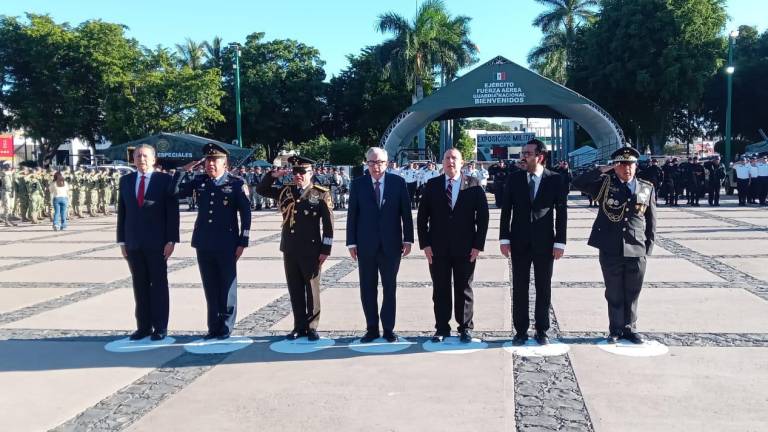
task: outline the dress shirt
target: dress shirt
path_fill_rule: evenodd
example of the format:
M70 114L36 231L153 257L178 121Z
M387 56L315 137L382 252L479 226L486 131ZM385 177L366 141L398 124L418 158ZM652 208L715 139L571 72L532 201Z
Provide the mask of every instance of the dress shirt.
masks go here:
M447 189L449 180L452 180L452 195L451 208L455 207L460 189L461 185L461 174L457 173L453 178L449 178L446 173L446 179L444 187L444 190Z
M143 174L137 170L137 175L135 185L135 196L138 197L139 190L139 186L141 181L141 177L144 176L145 177L144 188L144 194L145 198L151 178L152 173L153 175L153 170L150 170Z
M379 182L379 186L381 197L381 201L380 205L383 206L384 204L384 189L386 173L378 180L376 180L373 176L371 176L372 182L372 186L375 192L375 184L377 181ZM347 245L348 249L356 248L356 244L350 244L352 245ZM404 244L408 244L409 245L413 243L409 242L403 242Z

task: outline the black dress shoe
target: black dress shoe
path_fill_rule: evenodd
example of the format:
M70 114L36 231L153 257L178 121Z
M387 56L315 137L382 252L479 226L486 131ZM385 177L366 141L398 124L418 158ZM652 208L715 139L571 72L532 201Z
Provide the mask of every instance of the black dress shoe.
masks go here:
M620 336L619 335L614 333L610 333L606 338L606 342L610 344L617 344Z
M535 337L536 342L540 345L548 345L549 343L548 337L546 333L547 332L536 332Z
M150 338L152 341L159 341L164 339L167 335L167 331L165 330L157 331L157 330L152 333L152 334Z
M297 330L295 329L286 335L286 339L289 340L294 340L300 337L305 336L306 336L306 333L302 330Z
M136 341L136 340L140 340L146 337L151 335L151 332L148 330L138 330L134 332L129 336L129 340Z
M471 343L472 341L472 335L471 330L467 330L460 331L460 341L463 343Z
M320 336L319 335L315 329L310 329L306 331L308 341L315 341L319 340Z
M512 341L513 346L521 346L525 344L528 339L528 338L527 334L519 333L517 334L516 334Z
M216 338L217 336L216 332L210 331L204 335L203 338L205 340L210 340Z
M398 341L398 337L397 334L392 331L387 331L389 332L384 332L384 337L387 342L392 343L396 342Z
M436 343L438 343L443 342L446 336L445 332L437 331L433 336L431 339L431 342Z
M229 329L219 332L216 336L216 338L219 340L223 340L227 339L231 336L231 332Z
M361 343L370 343L374 341L376 339L380 337L380 335L378 331L367 331L364 336L360 339Z
M634 344L642 344L644 343L644 339L637 333L628 330L623 332L622 338Z

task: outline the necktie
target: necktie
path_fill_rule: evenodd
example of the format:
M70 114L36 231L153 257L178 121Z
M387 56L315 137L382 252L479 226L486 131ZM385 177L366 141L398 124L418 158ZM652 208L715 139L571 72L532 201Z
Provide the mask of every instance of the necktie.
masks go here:
M629 182L625 182L623 183L624 185L625 193L626 193L628 197L631 197L633 195L628 183Z
M535 197L535 182L534 177L533 175L529 175L529 183L528 181L529 193L530 200L532 203Z
M142 207L144 202L145 188L145 178L146 178L143 174L140 179L140 181L137 195L138 207Z
M381 195L380 184L379 180L374 182L374 187L375 199L378 207L380 208L381 206Z
M452 190L453 190L452 186L453 180L449 178L448 180L448 184L446 190L446 195L450 207L453 208L453 199L452 194L453 196Z

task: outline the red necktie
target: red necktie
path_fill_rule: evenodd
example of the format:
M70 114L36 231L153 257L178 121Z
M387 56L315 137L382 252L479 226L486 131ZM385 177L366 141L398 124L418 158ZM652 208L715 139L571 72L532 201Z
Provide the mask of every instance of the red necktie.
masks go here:
M142 175L140 180L137 197L138 205L140 207L142 207L144 202L145 186L145 177L146 176Z

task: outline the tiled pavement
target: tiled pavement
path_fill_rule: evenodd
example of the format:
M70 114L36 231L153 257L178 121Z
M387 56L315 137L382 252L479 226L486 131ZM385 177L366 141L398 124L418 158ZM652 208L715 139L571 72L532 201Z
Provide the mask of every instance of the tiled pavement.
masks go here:
M268 349L290 326L290 310L279 251L279 217L273 212L254 213L253 242L239 263L239 320L236 333L255 340L249 347L232 354L198 355L187 353L182 347L204 329L204 302L193 251L188 245L195 214L182 211L182 241L170 262L172 347L121 355L103 350L105 343L125 336L133 326L130 274L114 243L114 218L75 219L69 232L55 233L42 225L0 229L0 390L0 430L234 430L441 431L445 429L543 431L768 430L768 209L738 207L729 199L722 208L659 208L659 242L648 262L647 282L639 304L639 329L647 336L671 347L668 355L649 358L620 357L595 347L608 322L596 251L585 244L595 213L574 195L569 208L569 237L565 259L556 263L553 281L553 334L572 346L566 356L530 358L516 357L501 348L512 336L510 267L497 248L499 210L492 210L488 245L477 265L475 332L489 344L485 350L459 355L429 352L420 346L432 332L431 286L424 257L416 251L402 262L399 278L397 331L415 344L395 354L361 354L346 348L364 329L355 265L343 247L345 216L337 212L334 253L324 268L320 332L336 340L334 348L307 355L279 354Z

